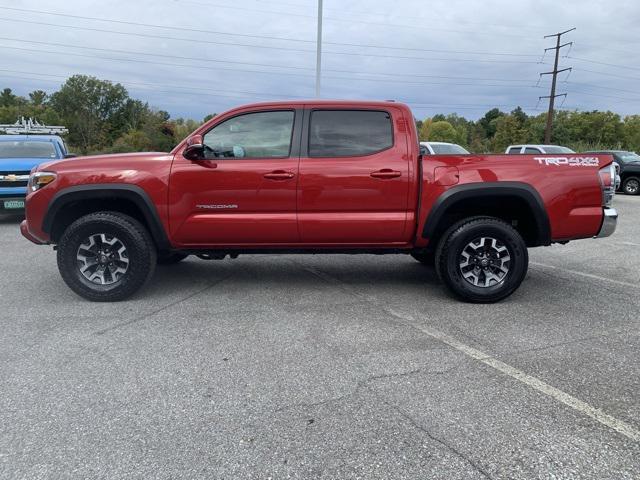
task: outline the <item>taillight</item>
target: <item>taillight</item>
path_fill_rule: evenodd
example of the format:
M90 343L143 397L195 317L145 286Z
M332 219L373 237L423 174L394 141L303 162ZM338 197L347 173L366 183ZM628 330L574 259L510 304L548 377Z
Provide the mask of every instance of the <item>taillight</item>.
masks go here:
M606 207L610 207L615 193L616 187L616 177L617 177L615 165L611 164L599 170L599 177L601 185L602 191L602 205Z

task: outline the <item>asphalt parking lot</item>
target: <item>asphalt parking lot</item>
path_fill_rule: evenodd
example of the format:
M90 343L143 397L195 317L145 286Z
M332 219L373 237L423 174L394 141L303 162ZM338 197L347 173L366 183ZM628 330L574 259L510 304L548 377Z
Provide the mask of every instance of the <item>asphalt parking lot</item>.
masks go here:
M615 236L532 250L529 275L515 295L497 305L469 305L450 299L432 271L406 256L248 256L221 261L192 260L159 269L152 283L132 300L116 304L92 304L77 297L62 283L51 248L32 245L19 235L17 218L0 219L0 479L94 478L264 478L619 479L640 479L640 197L616 196L615 205L621 216Z

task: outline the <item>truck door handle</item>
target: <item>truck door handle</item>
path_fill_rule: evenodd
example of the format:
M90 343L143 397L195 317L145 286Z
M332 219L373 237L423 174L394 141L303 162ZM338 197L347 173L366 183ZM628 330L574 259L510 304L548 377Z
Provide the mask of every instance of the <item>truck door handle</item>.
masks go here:
M264 174L264 178L266 178L272 180L287 180L292 178L296 175L292 172L290 172L282 170L276 170L271 172Z
M383 179L389 179L399 177L401 176L401 172L386 168L370 173L371 177Z
M218 166L216 162L211 160L204 159L200 159L195 162L196 163L203 167L211 169L215 169Z

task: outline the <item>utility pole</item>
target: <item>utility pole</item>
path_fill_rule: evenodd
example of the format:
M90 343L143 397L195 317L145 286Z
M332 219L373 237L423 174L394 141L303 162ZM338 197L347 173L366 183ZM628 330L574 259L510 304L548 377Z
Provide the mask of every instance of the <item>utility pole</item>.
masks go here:
M566 34L577 29L572 27L571 29L555 34L545 36L544 38L556 37L556 46L554 47L547 48L543 51L555 50L555 58L553 71L547 72L540 73L540 78L544 75L552 75L551 91L549 96L539 96L539 101L545 98L549 98L549 107L548 109L544 140L545 144L551 143L551 137L554 108L555 98L562 96L566 97L568 93L556 94L556 81L558 73L571 70L571 67L558 70L559 56L560 49L566 46L574 44L570 42L560 45L562 35Z
M315 87L316 97L319 98L321 94L321 64L322 42L322 28L323 6L323 0L318 0L317 31L317 48L316 71L316 83Z

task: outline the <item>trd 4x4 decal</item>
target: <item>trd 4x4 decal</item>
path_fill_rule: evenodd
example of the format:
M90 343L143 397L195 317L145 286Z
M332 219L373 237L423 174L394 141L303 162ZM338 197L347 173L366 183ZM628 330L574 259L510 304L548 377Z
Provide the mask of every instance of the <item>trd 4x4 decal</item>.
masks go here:
M547 165L545 166L553 165L558 166L563 165L574 166L595 167L599 166L599 161L597 157L566 157L534 157L534 161L535 159L541 165Z

